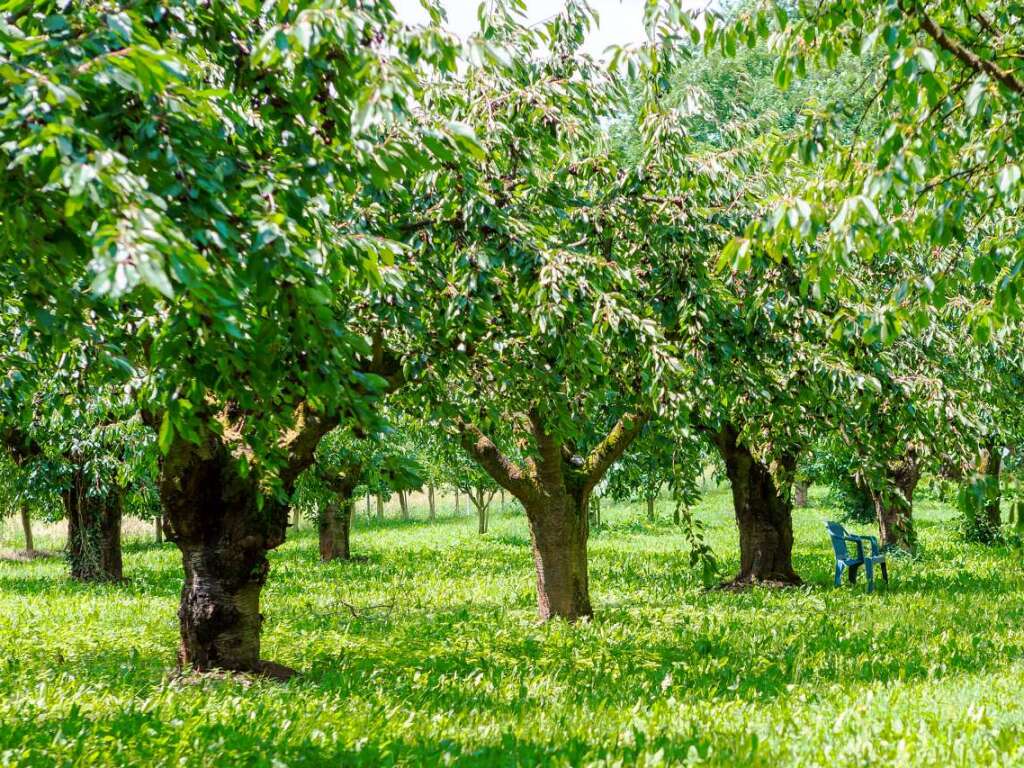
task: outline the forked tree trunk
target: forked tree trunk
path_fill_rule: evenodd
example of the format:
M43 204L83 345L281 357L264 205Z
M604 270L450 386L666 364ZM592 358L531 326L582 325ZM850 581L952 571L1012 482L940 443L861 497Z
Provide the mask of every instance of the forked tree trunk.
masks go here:
M538 451L531 459L531 471L525 471L501 452L499 448L473 424L460 421L460 443L501 486L507 488L523 504L529 525L537 582L538 612L543 620L561 617L571 621L592 615L589 588L587 553L590 495L608 470L643 429L647 417L627 413L620 418L605 437L585 457L575 455L573 449L549 432L540 413L532 408L527 415Z
M740 570L732 583L738 584L763 582L789 584L798 584L802 581L793 569L792 560L793 534L790 488L784 485L786 476L791 479L796 462L794 457L785 457L771 467L757 460L739 440L739 431L728 423L712 437L724 461L730 481L740 542ZM776 476L781 476L783 485L777 485Z
M912 553L916 545L916 536L913 524L913 494L922 473L914 452L910 451L902 460L890 464L887 473L888 484L884 489L873 491L873 496L880 533L880 544L885 549L900 549Z
M478 517L478 533L482 535L487 533L489 526L489 507L494 495L493 490L488 496L482 487L467 490L470 499L477 511Z
M428 496L429 516L429 520L432 521L436 520L436 510L435 489L433 484L431 481L428 485Z
M155 537L155 541L158 545L163 543L163 518L162 514L158 514L154 519Z
M653 522L656 520L655 505L655 497L646 497L647 513L647 518L649 522Z
M406 521L410 519L407 492L401 489L398 493L399 502L401 513L401 518Z
M593 615L590 601L587 553L588 526L586 503L562 492L536 500L525 507L529 523L537 581L539 615L543 620L559 617L572 621Z
M29 505L25 502L21 502L20 513L25 542L25 552L30 555L35 553L31 522Z
M68 524L67 550L72 579L86 582L119 581L123 578L121 543L121 525L123 509L122 493L120 488L114 487L98 492L91 488L81 470L76 470L71 488L62 493Z
M798 508L806 508L808 505L808 496L809 484L805 481L801 481L794 484L794 505Z

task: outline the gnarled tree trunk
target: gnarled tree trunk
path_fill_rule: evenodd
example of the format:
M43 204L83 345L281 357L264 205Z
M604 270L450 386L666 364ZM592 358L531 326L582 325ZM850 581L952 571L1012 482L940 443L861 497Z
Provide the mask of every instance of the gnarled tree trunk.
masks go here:
M31 555L35 553L29 506L26 502L22 502L20 506L20 512L21 520L25 542L25 550L27 554Z
M90 486L81 469L75 469L72 486L62 494L68 525L67 550L72 579L86 582L119 581L123 578L121 543L121 526L123 507L121 489L114 486L98 490Z
M259 598L269 570L268 552L284 543L289 521L289 505L264 495L255 473L240 474L235 429L225 429L223 436L208 431L197 444L175 437L162 463L159 488L165 519L165 534L180 548L185 575L178 612L180 628L179 665L201 671L220 669L267 674L276 677L290 677L292 670L260 659L261 616ZM322 436L336 424L336 420L315 413L302 404L295 411L295 428L282 435L278 445L287 460L279 473L285 495L290 495L299 474L313 463L314 452ZM227 427L233 426L235 415L230 409L217 415Z
M729 423L710 436L725 462L731 486L740 543L740 570L732 583L737 584L765 582L769 583L798 584L802 582L792 566L793 533L790 486L796 462L795 457L786 456L770 466L755 458L739 440L739 430Z
M880 533L880 544L885 549L899 549L913 553L916 543L916 536L913 524L913 494L922 473L914 451L910 449L904 458L890 464L887 471L887 487L872 491Z

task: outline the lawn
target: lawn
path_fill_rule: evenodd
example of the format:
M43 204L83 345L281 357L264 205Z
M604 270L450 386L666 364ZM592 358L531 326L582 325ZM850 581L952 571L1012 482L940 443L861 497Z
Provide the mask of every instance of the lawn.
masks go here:
M233 766L388 765L843 765L1024 765L1024 594L1019 566L1008 551L961 544L951 535L950 510L925 501L917 509L923 556L893 564L891 587L867 596L862 585L832 589L832 556L820 521L830 514L816 495L811 508L797 511L795 564L808 586L789 590L707 591L688 567L686 541L670 523L669 503L661 504L662 523L648 525L639 506L604 507L608 527L593 536L590 551L595 620L575 626L537 623L531 560L525 523L511 511L493 517L490 533L481 538L471 517L357 525L353 546L365 562L321 565L309 522L276 553L264 601L264 657L298 668L301 675L286 684L231 677L179 678L172 674L181 572L175 547L128 539L125 556L126 585L96 587L72 584L60 558L0 563L0 766L47 765ZM713 548L728 570L736 566L736 534L726 490L710 491L697 509ZM17 546L10 520L0 549ZM38 546L61 546L42 532Z

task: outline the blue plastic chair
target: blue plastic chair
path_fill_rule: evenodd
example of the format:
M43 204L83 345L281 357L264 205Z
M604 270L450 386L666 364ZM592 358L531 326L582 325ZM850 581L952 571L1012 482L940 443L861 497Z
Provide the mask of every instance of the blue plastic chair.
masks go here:
M888 578L885 553L881 553L876 537L851 534L842 525L828 520L825 524L831 540L836 559L834 585L840 586L843 572L848 570L850 584L855 583L859 566L864 565L867 582L867 593L874 591L874 565L880 565L883 580L888 583ZM847 542L855 544L857 548L857 555L852 557L847 547ZM864 549L864 542L870 543L871 555L866 555Z

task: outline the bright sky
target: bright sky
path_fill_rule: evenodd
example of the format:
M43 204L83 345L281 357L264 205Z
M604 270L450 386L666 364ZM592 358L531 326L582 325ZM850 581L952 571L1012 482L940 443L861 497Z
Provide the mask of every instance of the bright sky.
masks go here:
M643 14L644 0L589 0L591 6L599 16L599 28L592 29L584 46L585 51L599 58L609 45L636 43L644 41ZM481 0L442 0L448 14L449 28L462 38L478 29L477 12ZM529 23L539 22L550 17L561 10L562 4L559 0L527 0L527 19ZM428 17L418 0L394 0L400 18L412 24L425 22ZM706 3L699 0L693 0L687 5L703 8Z

